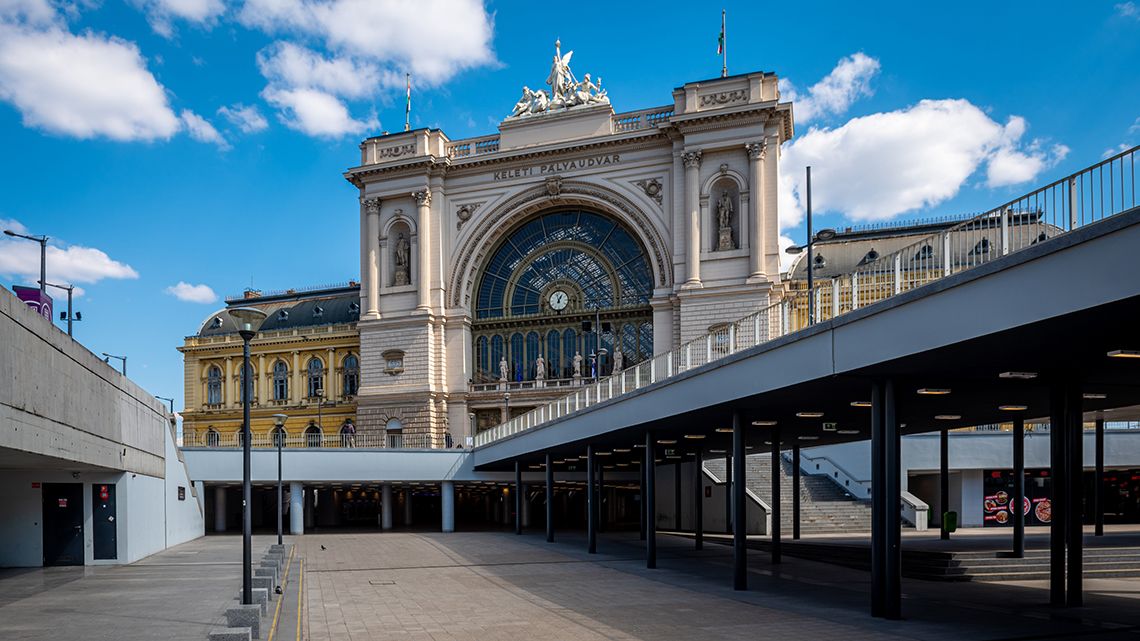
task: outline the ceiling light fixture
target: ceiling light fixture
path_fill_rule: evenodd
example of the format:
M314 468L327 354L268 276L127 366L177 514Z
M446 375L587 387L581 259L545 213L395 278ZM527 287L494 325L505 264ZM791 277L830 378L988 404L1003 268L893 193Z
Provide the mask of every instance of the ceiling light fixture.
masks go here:
M809 411L802 412L797 412L796 416L800 418L819 418L825 415L823 412Z
M948 395L951 393L951 389L947 388L919 388L916 393L922 395Z
M616 448L615 447L614 452L619 453L627 453L631 452L631 448Z
M727 453L727 449L709 449L708 451L711 453Z
M838 434L852 435L853 434L860 434L859 430L855 429L842 429L837 431Z
M706 438L706 435L702 434L688 434L684 435L685 439L697 440Z
M933 417L937 420L959 420L962 418L961 415L953 414L940 414Z
M773 426L777 424L777 421L773 420L756 420L752 421L752 426Z
M1120 349L1107 352L1107 357L1120 358L1140 358L1140 350L1129 350Z
M1084 393L1083 396L1084 399L1097 400L1106 399L1108 394L1102 393Z
M849 404L853 407L866 408L872 407L871 401L853 401Z
M663 445L675 444L677 443L676 439L658 439L656 442Z
M1028 372L1009 371L1005 372L999 373L999 378L1010 379L1017 379L1028 380L1036 378L1039 375L1035 372Z
M721 433L731 433L733 432L733 428L729 427L723 427L719 428L716 428L716 432Z
M798 440L807 441L811 441L818 440L820 436L812 435L802 435L797 437Z
M1028 409L1028 406L1024 405L1012 404L1005 404L998 407L999 410L1008 411L1023 411Z

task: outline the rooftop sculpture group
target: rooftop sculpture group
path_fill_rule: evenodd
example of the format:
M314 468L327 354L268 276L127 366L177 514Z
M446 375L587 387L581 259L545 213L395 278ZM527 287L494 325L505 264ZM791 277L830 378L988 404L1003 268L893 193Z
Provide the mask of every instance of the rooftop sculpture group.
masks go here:
M601 89L602 79L598 78L596 83L591 80L590 74L585 74L579 82L570 69L569 63L574 51L569 52L563 56L560 50L560 41L555 42L556 49L550 73L546 81L550 88L550 93L541 89L536 91L524 86L522 95L516 104L509 118L517 118L585 105L598 104L609 104L609 99L605 90Z

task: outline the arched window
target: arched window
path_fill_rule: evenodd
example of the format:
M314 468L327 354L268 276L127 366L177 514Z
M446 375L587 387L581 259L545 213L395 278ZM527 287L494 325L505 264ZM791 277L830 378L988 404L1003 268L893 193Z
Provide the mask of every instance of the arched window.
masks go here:
M639 348L639 361L653 358L653 327L651 322L643 322L640 327Z
M314 357L309 360L307 364L308 398L315 398L323 396L323 377L324 369L322 363L319 359Z
M578 350L578 344L577 335L574 329L568 328L563 331L562 337L564 364L564 377L569 378L573 376L573 360Z
M491 381L495 380L491 366L488 349L488 338L485 336L479 336L476 341L476 348L475 367L477 374L477 382Z
M214 428L210 427L207 431L205 437L205 443L207 447L218 447L220 442L220 436L218 432Z
M640 361L638 350L638 329L636 325L631 323L627 323L621 326L621 338L620 345L623 356L623 368L627 368Z
M397 418L390 418L387 422L385 426L387 437L387 446L391 448L400 448L404 446L402 427L402 422Z
M286 443L287 433L283 427L279 426L275 426L272 431L272 442L273 447L284 447Z
M545 352L548 370L552 378L563 378L560 366L560 355L562 350L560 348L560 333L556 330L550 330L547 335Z
M499 363L505 356L505 342L503 337L499 335L495 335L491 338L490 369L492 376L492 380L498 381L500 376L499 367Z
M347 396L355 396L359 388L359 359L354 355L350 354L343 360L343 393Z
M322 433L320 428L314 423L310 423L306 428L304 434L306 447L321 447L322 441Z
M207 378L207 404L212 405L217 405L223 403L222 394L222 370L217 366L212 366L208 369Z
M526 353L525 370L526 374L525 378L532 380L536 378L536 361L541 353L541 349L539 333L532 331L527 334L526 341Z
M524 367L524 339L522 333L516 333L512 335L510 342L510 358L511 368L509 373L511 381L520 381L523 379Z
M276 401L286 401L288 398L288 380L289 376L288 367L284 361L278 360L273 367L273 399Z

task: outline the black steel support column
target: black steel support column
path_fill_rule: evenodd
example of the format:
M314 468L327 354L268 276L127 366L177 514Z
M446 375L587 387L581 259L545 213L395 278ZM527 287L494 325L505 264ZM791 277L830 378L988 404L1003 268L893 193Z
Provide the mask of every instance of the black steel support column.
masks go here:
M792 456L792 525L793 529L792 536L793 540L798 540L800 537L800 513L801 463L800 448L798 443L793 443Z
M681 484L682 480L681 465L682 460L678 459L674 465L674 531L681 531L683 526L682 517L682 493Z
M1024 557L1025 543L1025 515L1023 507L1025 503L1024 436L1024 418L1016 418L1013 423L1013 468L1014 484L1011 505L1015 506L1011 513L1013 520L1013 555L1018 558Z
M644 497L643 506L646 535L646 560L647 568L652 569L657 567L656 530L655 499L655 475L656 477L654 442L652 431L646 431L644 453L645 458L643 466L644 474Z
M697 448L693 462L694 469L693 476L693 483L694 489L693 493L694 507L694 545L696 550L701 550L703 547L703 476L702 465L703 461L701 448Z
M1104 512L1103 491L1104 469L1104 418L1098 417L1095 423L1095 464L1093 500L1092 508L1094 517L1094 536L1104 536Z
M897 414L895 391L893 381L889 379L884 383L884 475L887 492L884 501L885 536L884 581L884 616L888 619L901 619L901 517L900 513L901 491L901 442Z
M734 590L747 590L746 526L747 522L746 514L745 459L745 448L744 427L739 412L734 412L732 421L733 435L733 446L732 450L733 464L732 492L733 504L733 540Z
M640 467L639 504L639 537L641 541L645 541L647 537L646 526L646 507L647 502L646 481L646 467L644 461Z
M515 479L514 496L515 518L515 535L522 535L522 503L523 499L522 486L522 473L521 462L516 459L515 466Z
M554 511L553 507L554 499L553 487L554 483L553 462L551 454L547 453L545 459L545 471L546 483L545 492L546 538L547 542L554 542L554 525L553 521Z
M946 521L946 515L949 510L949 429L942 429L940 435L940 539L945 540L949 540L950 536Z
M884 468L883 445L884 438L883 421L884 412L883 403L883 385L877 381L872 384L871 428L872 518L871 555L871 613L873 617L884 617L884 591L883 586L884 578L884 554L883 541L884 537L883 500L886 494L884 487Z
M588 553L593 554L597 552L597 495L594 445L587 445L587 518L588 540Z
M1066 419L1065 430L1068 441L1068 459L1069 463L1068 478L1068 532L1066 604L1070 607L1078 607L1083 605L1083 479L1083 432L1082 391L1080 385L1072 384L1066 387Z
M1050 464L1052 519L1050 526L1050 603L1054 606L1063 606L1065 602L1065 562L1066 540L1066 476L1067 462L1066 441L1064 437L1065 411L1065 395L1062 388L1054 386L1050 391Z
M782 549L781 534L781 505L782 501L780 480L782 475L780 446L781 442L781 433L779 427L774 427L771 433L772 440L771 453L771 523L771 564L781 564Z
M598 490L598 510L597 529L599 533L604 532L606 527L607 513L606 515L607 504L605 491L604 470L604 466L600 460L597 466Z
M733 517L732 505L733 503L732 494L733 458L731 453L725 455L725 477L724 481L725 493L725 523L726 527L725 532L730 534L734 531L732 525Z

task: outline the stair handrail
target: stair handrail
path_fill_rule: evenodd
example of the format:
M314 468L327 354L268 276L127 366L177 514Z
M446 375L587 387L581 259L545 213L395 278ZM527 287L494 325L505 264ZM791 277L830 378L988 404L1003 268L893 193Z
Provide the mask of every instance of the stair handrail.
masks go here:
M745 487L745 494L749 497L762 509L765 515L765 534L771 533L771 521L772 509L770 505L753 492L750 488ZM702 472L717 484L728 484L728 479L722 480L707 467L707 462L702 460Z
M842 490L861 500L871 499L871 492L869 481L861 480L825 455L818 455L814 456L804 453L801 449L801 459L800 464L801 472L811 475L824 475L832 481ZM820 465L819 461L823 461L828 467L820 470L810 470L806 465L811 462ZM784 452L783 457L790 461L790 454Z

